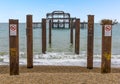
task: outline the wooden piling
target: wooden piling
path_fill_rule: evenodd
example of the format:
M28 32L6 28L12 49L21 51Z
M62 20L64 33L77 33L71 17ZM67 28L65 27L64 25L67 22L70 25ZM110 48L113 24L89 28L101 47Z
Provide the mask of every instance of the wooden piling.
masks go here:
M32 15L27 15L26 20L27 20L26 24L27 22L26 27L27 25L26 29L27 41L27 68L33 68L33 35L32 22Z
M78 54L79 54L79 46L80 34L80 19L76 19L75 25L76 23L75 34L75 53Z
M9 22L9 47L10 61L10 75L19 75L19 33L18 24L18 20L16 20L10 19Z
M51 31L52 30L51 26L52 28L51 24L51 20L49 20L49 43L51 46L51 34L52 36Z
M111 45L112 41L111 43L112 37L112 20L108 20L106 19L101 21L102 27L102 60L101 69L101 73L110 73L111 71Z
M46 19L42 19L42 53L45 54L46 52Z
M73 44L73 20L71 18L71 22L70 31L70 43Z
M88 15L88 30L87 43L87 67L88 69L92 69L93 67L93 49L94 51L93 47L94 49L93 43L94 45L94 15Z

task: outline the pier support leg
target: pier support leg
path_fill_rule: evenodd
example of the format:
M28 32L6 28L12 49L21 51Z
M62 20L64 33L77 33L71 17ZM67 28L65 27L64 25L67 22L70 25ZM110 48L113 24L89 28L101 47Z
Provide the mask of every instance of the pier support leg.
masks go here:
M93 67L93 49L94 51L93 47L94 49L93 43L94 45L94 15L88 15L88 34L87 38L88 36L87 41L87 67L88 69L92 69Z
M27 15L26 18L27 22L26 27L27 25L26 29L27 41L27 68L33 68L33 36L32 23L32 15Z
M45 54L46 52L46 19L42 19L42 53Z
M71 20L70 32L70 43L73 44L73 20Z
M10 75L19 75L19 33L18 24L18 20L16 20L10 19L9 22L9 39L10 37L9 42L9 47L10 61Z
M75 33L75 53L78 54L79 54L79 46L80 34L80 19L76 19L76 23L74 24L76 24Z
M111 71L111 46L112 32L112 20L108 20L106 19L101 21L102 25L102 60L101 69L101 73L110 73Z
M51 35L52 37L51 30L52 30L51 25L51 19L49 22L49 43L51 46Z

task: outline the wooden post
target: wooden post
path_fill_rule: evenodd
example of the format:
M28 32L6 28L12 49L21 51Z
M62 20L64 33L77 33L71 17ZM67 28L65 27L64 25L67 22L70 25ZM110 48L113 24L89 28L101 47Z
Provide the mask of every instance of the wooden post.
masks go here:
M42 19L42 53L45 54L46 52L46 19Z
M16 20L10 19L9 22L9 47L10 61L10 75L19 75L19 33L18 24L18 20Z
M26 29L27 41L27 68L33 68L33 36L32 23L32 15L27 15L26 19L27 21L26 27L27 25Z
M70 43L73 44L73 20L71 18L71 22L70 31Z
M51 28L52 30L51 26L52 28L51 24L51 20L49 20L49 43L51 46Z
M94 48L93 50L94 46L93 43L94 45L94 15L88 15L88 32L87 45L87 67L88 69L92 69L93 67L93 52Z
M104 20L101 21L102 25L102 60L101 69L101 73L110 73L111 71L111 45L112 41L111 43L112 35L112 20L106 20L108 19Z
M75 53L78 54L79 54L79 46L80 34L80 19L76 19L76 23L74 24L76 24L75 35Z

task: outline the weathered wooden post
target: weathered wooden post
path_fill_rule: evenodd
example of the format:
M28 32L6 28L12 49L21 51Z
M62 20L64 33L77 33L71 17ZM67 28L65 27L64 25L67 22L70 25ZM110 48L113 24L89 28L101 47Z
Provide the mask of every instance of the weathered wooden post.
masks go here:
M42 19L42 53L45 54L46 52L46 19Z
M18 20L9 19L9 47L10 61L10 75L19 75L19 33L18 24Z
M73 19L71 19L71 23L70 30L70 43L73 44Z
M33 36L32 23L32 15L27 15L26 19L27 21L26 27L27 25L26 29L27 41L27 68L33 68Z
M101 21L102 27L102 58L101 71L103 73L110 73L111 71L111 45L112 41L111 43L112 37L112 20L108 20L106 19Z
M93 47L94 49L93 43L94 45L94 15L88 15L88 34L87 38L88 36L87 41L87 67L88 69L92 69L93 67L93 49L94 51Z
M52 28L50 27L52 27L51 22L51 20L49 20L49 43L51 46L51 36L52 36L51 32Z
M80 19L76 19L75 25L76 23L75 34L75 53L78 54L79 54L79 46L80 34Z

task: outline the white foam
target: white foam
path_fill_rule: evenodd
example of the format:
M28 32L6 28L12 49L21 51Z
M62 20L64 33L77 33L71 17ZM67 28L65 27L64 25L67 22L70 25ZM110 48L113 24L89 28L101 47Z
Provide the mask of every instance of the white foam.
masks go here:
M63 66L82 66L86 67L87 63L87 58L86 54L83 54L77 55L73 53L69 52L61 52L63 53L59 52L58 53L56 52L47 52L47 54L39 54L39 55L37 54L32 57L34 57L33 59L34 65L48 65ZM120 55L112 55L111 64L112 67L120 67ZM101 67L101 55L94 55L94 59L93 61L94 67ZM4 59L1 61L0 60L0 65L8 65L9 63L9 55L3 55L5 56L0 56L0 59ZM24 58L24 56L20 56L19 63L21 65L26 65L27 63L27 58ZM25 53L23 52L21 52L20 55L23 54L21 55L25 55Z

